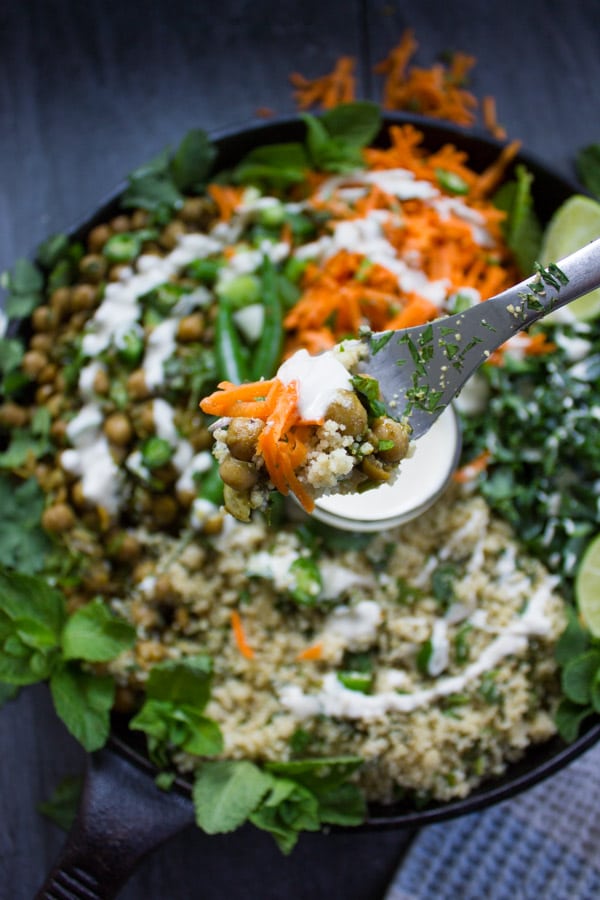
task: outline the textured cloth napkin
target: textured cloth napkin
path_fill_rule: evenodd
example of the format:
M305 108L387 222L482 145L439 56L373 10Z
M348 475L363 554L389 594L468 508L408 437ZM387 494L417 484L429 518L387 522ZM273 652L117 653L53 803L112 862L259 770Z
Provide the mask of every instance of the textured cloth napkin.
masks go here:
M419 833L394 878L384 900L600 900L600 746L596 746L562 771L514 799L456 820L427 827Z

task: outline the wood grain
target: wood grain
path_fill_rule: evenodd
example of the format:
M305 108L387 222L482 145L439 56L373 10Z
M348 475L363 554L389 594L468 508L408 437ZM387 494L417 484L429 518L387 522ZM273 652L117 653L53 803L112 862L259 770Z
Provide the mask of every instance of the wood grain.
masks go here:
M496 95L501 123L541 159L569 175L577 148L600 139L599 108L600 58L596 0L536 0L532 1L422 0L418 3L357 0L305 0L302 4L279 0L219 0L218 4L175 0L86 0L8 0L0 5L0 270L31 251L47 235L67 228L89 213L132 169L195 126L213 130L254 119L258 108L268 106L280 115L295 109L287 74L296 69L311 77L327 72L340 54L356 56L360 95L378 98L381 86L371 67L389 51L406 27L413 27L420 45L416 63L427 66L446 49L460 49L478 57L471 88L479 95ZM258 833L208 840L194 830L179 835L148 860L123 891L123 900L189 900L193 898L242 900L374 900L382 896L401 849L400 835L307 836L291 859L283 860L268 837ZM47 691L41 687L26 690L0 713L0 899L28 900L62 844L62 833L35 811L62 776L82 770L85 756L55 717Z

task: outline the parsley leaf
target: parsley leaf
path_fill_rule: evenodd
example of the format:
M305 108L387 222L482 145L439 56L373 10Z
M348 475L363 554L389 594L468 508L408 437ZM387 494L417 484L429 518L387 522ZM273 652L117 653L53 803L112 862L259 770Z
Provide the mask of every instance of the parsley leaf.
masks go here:
M539 254L542 238L542 227L534 209L532 192L533 176L522 164L515 168L515 179L505 183L497 192L493 199L494 205L508 214L503 226L506 241L514 254L518 264L523 273L530 273Z

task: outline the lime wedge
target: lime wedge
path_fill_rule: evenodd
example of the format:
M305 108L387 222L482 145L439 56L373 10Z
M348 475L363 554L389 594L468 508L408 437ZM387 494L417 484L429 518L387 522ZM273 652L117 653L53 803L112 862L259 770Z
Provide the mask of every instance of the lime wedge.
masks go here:
M559 207L552 217L546 228L540 254L540 262L544 265L558 261L596 238L600 237L600 203L583 195L576 194L572 196ZM589 321L600 315L600 289L596 289L569 304L568 310L580 321ZM560 312L545 317L547 321L552 321L554 317L559 318Z
M600 637L600 535L597 535L586 548L580 563L575 582L575 593L577 605L582 618L594 637Z

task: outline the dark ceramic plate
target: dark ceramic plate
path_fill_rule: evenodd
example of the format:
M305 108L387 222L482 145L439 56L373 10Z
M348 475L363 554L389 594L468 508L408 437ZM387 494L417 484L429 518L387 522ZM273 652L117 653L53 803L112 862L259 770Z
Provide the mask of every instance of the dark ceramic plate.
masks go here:
M38 897L109 897L114 895L140 857L175 831L193 820L190 783L180 777L169 795L157 790L153 782L154 772L138 736L128 731L126 722L116 718L109 746L92 759L78 820L61 857ZM408 801L388 806L372 806L363 829L414 828L473 812L491 804L509 798L558 771L596 743L600 737L600 720L595 718L588 721L577 740L567 746L559 737L531 747L519 761L508 766L504 775L485 782L465 799L435 804L421 810ZM501 144L486 135L449 126L415 116L387 115L385 125L411 122L425 134L427 148L435 149L449 142L466 151L473 169L482 170L497 159ZM305 124L293 117L213 135L219 151L218 164L222 169L232 166L252 148L261 144L303 140ZM534 176L534 196L536 211L542 221L547 221L558 206L579 188L523 152L512 166L524 163ZM73 232L80 235L115 212L118 194ZM59 885L62 893L53 893ZM84 887L87 893L76 893Z

